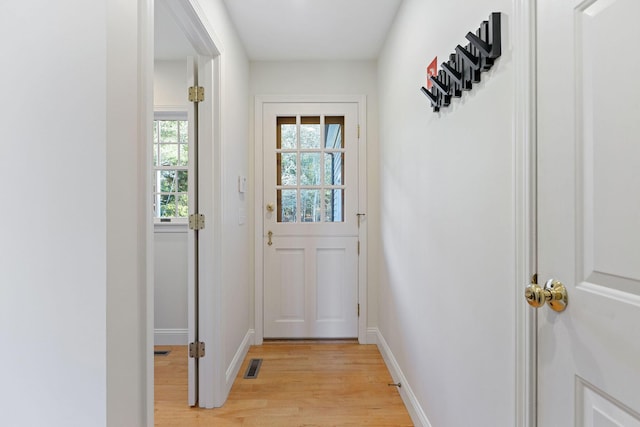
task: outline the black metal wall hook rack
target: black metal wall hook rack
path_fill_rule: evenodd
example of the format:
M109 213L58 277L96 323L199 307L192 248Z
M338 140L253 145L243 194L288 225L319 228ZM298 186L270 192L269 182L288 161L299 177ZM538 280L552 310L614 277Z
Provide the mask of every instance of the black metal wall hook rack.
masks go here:
M429 99L434 112L438 112L441 108L449 106L452 98L458 98L462 96L463 91L471 90L474 83L480 82L482 72L487 71L494 65L495 61L501 54L501 12L495 12L490 14L488 21L483 21L475 33L467 32L466 39L470 42L465 46L457 45L454 52L449 55L449 60L441 64L441 68L436 75L429 78L433 84L430 90L424 87L420 89Z

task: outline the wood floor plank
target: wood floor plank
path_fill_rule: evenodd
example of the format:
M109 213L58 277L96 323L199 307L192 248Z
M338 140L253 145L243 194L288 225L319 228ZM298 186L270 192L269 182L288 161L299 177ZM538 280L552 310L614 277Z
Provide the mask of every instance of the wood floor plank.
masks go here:
M227 401L222 408L211 409L189 408L187 404L187 346L158 346L155 350L170 350L170 355L155 357L155 425L188 427L195 426L268 426L287 427L310 426L389 426L400 427L413 425L396 388L388 386L392 379L376 346L341 341L335 342L266 342L261 346L252 346L235 381ZM263 360L257 379L243 379L244 374L251 358L261 358Z

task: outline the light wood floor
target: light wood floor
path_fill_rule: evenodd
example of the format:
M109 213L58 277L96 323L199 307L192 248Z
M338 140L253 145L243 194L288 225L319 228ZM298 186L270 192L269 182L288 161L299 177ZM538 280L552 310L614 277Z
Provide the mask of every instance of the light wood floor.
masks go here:
M222 408L211 409L189 408L187 404L187 362L186 347L156 347L156 350L172 350L168 356L155 356L155 426L275 426L279 427L300 426L413 426L412 422L396 388L387 385L393 381L376 346L346 342L275 342L252 347L235 381L228 400ZM257 379L243 379L250 358L263 358Z

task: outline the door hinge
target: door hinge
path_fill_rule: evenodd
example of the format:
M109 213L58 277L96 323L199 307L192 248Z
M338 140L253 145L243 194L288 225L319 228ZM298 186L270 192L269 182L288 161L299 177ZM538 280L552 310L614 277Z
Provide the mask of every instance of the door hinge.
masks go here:
M360 138L360 126L358 123L358 130L357 128L358 133L357 136L359 140Z
M360 317L360 304L357 304L357 316Z
M204 101L204 87L198 86L192 86L190 87L189 88L189 96L188 98L190 102L200 102Z
M189 217L189 229L194 230L201 230L205 228L205 216L202 214L191 214Z
M205 343L203 342L193 342L189 343L189 357L192 358L197 358L195 359L201 358L205 356Z
M360 255L360 241L358 241L357 246L357 254Z

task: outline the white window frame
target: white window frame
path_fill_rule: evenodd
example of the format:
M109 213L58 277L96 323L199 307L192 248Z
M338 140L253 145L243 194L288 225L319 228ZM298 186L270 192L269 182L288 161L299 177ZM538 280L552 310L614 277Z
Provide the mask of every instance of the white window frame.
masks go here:
M154 224L154 228L161 227L165 228L174 225L184 225L188 224L188 217L168 217L162 218L157 215L156 210L152 208ZM186 110L182 111L175 110L177 111L154 111L154 118L153 123L159 120L172 121L170 120L183 121L188 121L188 113ZM156 172L163 168L158 167L153 160L153 152L152 154L152 183L153 183L151 196L152 206L156 206L156 184ZM171 169L182 170L188 170L188 166L184 167L177 167ZM191 143L191 138L188 137L187 144L190 153ZM155 150L155 141L153 141L152 146ZM191 162L191 155L187 161Z

